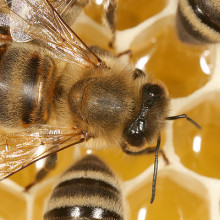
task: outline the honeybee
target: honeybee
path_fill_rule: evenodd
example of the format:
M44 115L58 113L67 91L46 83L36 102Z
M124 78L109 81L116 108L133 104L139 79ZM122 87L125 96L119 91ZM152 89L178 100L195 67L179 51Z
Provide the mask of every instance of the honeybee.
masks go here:
M202 0L198 1L194 0L180 0L178 6L176 20L176 25L179 37L183 42L186 42L196 44L212 43L216 43L220 42L220 27L219 16L220 6L218 0Z
M61 177L53 190L44 215L44 220L57 219L69 219L70 217L76 219L109 219L120 220L125 218L123 201L119 181L106 164L94 155L88 155L69 168Z
M184 114L168 118L169 99L168 92L163 84L150 82L146 74L138 69L133 69L130 64L123 64L119 59L108 52L98 47L88 47L66 23L60 15L62 10L58 13L51 3L47 0L13 0L10 5L6 4L1 5L1 22L7 19L12 39L11 43L0 45L0 126L1 130L0 143L0 181L33 163L43 158L48 157L45 167L40 171L36 178L36 182L43 178L50 169L54 168L56 159L55 153L68 147L83 143L87 146L100 147L111 147L120 146L124 152L133 155L155 153L155 162L151 203L155 196L156 179L158 162L158 154L160 143L160 132L164 128L166 120L185 118L199 127L197 123ZM156 147L149 147L156 139L157 141Z

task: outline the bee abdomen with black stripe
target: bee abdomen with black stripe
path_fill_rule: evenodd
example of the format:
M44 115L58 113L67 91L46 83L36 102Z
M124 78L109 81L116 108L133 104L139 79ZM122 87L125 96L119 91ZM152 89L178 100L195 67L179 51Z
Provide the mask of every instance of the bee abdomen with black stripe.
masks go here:
M177 11L176 24L179 37L183 42L197 44L212 43L216 43L220 42L220 4L219 0L180 0Z
M110 169L99 159L93 155L89 155L68 169L61 177L58 183L54 189L48 204L46 212L44 216L44 220L59 219L98 219L121 220L123 219L123 211L122 198L118 181Z
M53 99L53 90L55 66L54 62L47 54L40 53L38 49L21 47L15 44L12 45L8 44L4 44L0 46L0 84L1 82L0 91L0 122L2 127L14 127L12 128L26 127L32 124L40 123L44 124L48 121L50 110L50 105Z

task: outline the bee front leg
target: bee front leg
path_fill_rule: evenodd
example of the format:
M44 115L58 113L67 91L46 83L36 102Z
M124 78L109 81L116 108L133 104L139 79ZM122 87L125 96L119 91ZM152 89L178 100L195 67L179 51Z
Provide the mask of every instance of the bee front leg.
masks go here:
M31 183L25 187L24 191L27 192L36 184L45 178L50 172L52 170L56 167L57 161L57 154L53 154L49 156L45 159L45 163L43 168L41 168L36 175L35 180Z
M123 144L122 147L122 149L125 153L133 156L147 154L154 154L156 150L156 147L148 147L145 149L140 151L134 152L130 151L127 145L128 144ZM158 154L159 152L162 156L166 165L169 165L170 164L169 160L166 155L165 152L161 149L159 149Z

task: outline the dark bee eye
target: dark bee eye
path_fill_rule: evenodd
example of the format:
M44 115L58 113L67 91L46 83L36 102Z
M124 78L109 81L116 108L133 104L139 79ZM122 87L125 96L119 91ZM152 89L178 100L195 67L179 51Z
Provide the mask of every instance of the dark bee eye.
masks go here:
M145 128L145 121L143 117L141 118L137 118L131 125L126 127L124 131L124 136L126 137L126 141L131 145L136 146L142 146L144 144Z
M148 112L154 108L154 106L161 102L161 98L164 97L165 93L163 89L163 88L156 84L155 84L148 83L143 86L142 91L142 102L140 112L137 116L135 120L125 128L124 132L124 136L128 144L135 146L142 146L145 142L145 140L150 138L154 132L152 125L147 119Z
M164 95L164 91L160 86L156 84L152 84L148 83L143 86L142 93L142 112L146 114L147 110L151 109L158 100Z
M152 105L156 102L154 101L164 95L164 91L160 86L156 84L151 84L149 83L144 85L142 90L143 108L148 108L152 107Z

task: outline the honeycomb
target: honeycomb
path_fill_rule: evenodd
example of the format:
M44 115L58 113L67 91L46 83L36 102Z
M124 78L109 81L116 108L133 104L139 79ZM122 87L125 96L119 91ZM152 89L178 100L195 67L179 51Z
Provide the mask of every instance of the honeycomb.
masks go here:
M36 163L0 183L0 219L8 220L15 219L37 220L42 219L44 208L52 189L54 183L60 174L69 166L84 155L90 153L100 156L117 175L121 179L123 195L128 204L126 211L129 215L128 220L156 220L160 219L179 220L220 220L220 150L219 146L220 140L219 132L220 128L220 45L204 46L196 46L183 44L177 38L175 28L175 14L178 0L157 0L153 1L139 0L129 0L125 1L119 0L118 17L118 25L116 37L116 53L130 49L132 53L132 61L134 65L144 70L153 78L163 81L166 85L170 93L171 103L169 115L175 115L183 113L187 113L203 127L200 131L190 123L183 119L174 122L168 121L162 136L162 147L169 159L170 164L166 165L160 155L156 197L154 203L150 204L153 169L154 155L144 155L138 156L126 155L119 149L85 149L81 147L70 148L60 152L58 156L58 163L56 169L50 173L46 179L33 187L29 193L23 193L23 187L33 181L36 172L42 164L42 160ZM104 48L108 48L110 36L106 29L101 23L101 16L102 10L101 1L92 2L79 17L73 27L74 31L89 45L98 45ZM129 59L124 55L121 59Z

